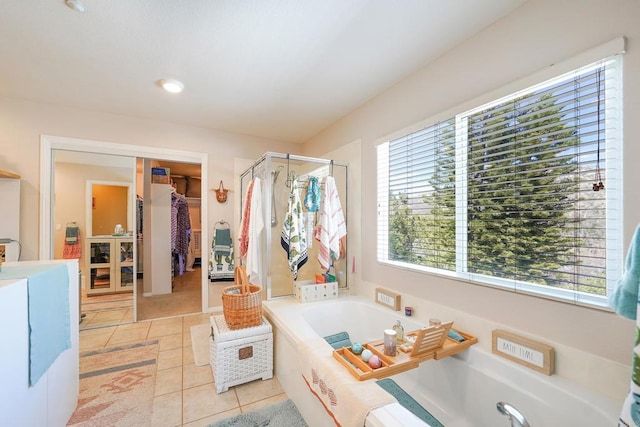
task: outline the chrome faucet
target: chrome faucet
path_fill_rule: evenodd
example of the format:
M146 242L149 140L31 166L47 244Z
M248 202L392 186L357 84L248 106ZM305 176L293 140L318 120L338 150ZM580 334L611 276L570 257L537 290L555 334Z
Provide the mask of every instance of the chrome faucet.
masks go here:
M529 423L521 412L520 412L513 406L507 403L503 402L498 402L496 406L499 413L506 416L510 421L512 427L531 427Z

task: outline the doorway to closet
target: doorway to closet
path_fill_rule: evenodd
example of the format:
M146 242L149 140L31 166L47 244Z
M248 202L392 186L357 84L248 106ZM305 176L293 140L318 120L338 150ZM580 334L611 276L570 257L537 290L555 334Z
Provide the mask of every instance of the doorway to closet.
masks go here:
M136 304L138 321L201 312L202 302L202 267L201 164L193 163L137 159L137 227L138 267L137 293ZM145 182L144 175L149 169L167 173L153 182ZM165 229L170 231L170 243L157 236ZM170 209L171 215L167 216L166 208ZM166 262L157 263L162 258ZM170 254L164 252L170 248Z
M116 278L120 272L122 277L127 274L137 282L139 269L140 279L144 280L145 272L143 268L145 253L137 241L137 157L158 162L177 162L199 170L200 197L197 211L200 223L206 218L207 196L206 191L202 191L202 182L206 183L207 154L82 140L62 137L42 136L41 141L41 202L40 259L50 259L61 258L59 247L65 239L67 223L75 222L80 226L84 253L90 255L91 250L86 244L85 237L95 237L87 232L84 211L91 209L85 207L85 199L88 194L83 187L75 190L63 185L61 189L55 185L70 181L61 173L65 171L57 161L66 156L94 156L93 160L75 160L76 166L88 170L98 170L96 163L103 167L118 158L130 172L120 172L121 176L116 181L128 182L136 191L131 191L130 210L126 224L122 224L125 236L107 236L131 240L130 249L133 256L130 264L124 263L108 271ZM143 319L138 315L137 299L144 297L135 284L126 293L124 287L113 293L97 292L90 301L96 303L100 298L104 313L81 326L85 329L102 326L133 322ZM207 272L200 268L176 276L175 286L181 290L188 288L191 295L191 301L185 312L204 312L208 310L207 303L208 299ZM173 307L180 305L179 298L166 297L151 314L144 314L145 318L171 317L177 314ZM88 314L86 287L91 284L91 270L84 258L79 263L82 276L82 287L81 292L84 296L80 310ZM69 207L67 217L74 219L65 222L56 213L56 209L62 206ZM208 265L208 254L205 250L200 255L200 265ZM207 227L200 227L200 241L207 241ZM101 281L106 278L106 266L100 265ZM71 179L82 184L91 177L80 178L76 177ZM113 256L114 263L120 257ZM101 257L102 262L110 258ZM112 251L119 255L121 251ZM197 176L190 172L190 176Z

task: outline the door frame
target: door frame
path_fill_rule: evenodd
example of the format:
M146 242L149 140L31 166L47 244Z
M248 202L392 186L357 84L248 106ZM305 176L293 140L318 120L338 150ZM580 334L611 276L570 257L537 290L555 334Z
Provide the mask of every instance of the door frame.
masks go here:
M75 138L47 135L41 135L40 166L40 219L39 242L39 260L49 260L53 258L54 202L54 150L62 150L125 156L136 158L143 158L201 164L201 213L203 225L208 224L208 192L206 188L208 180L208 153L193 152L146 146L141 146ZM208 268L202 268L202 312L208 312ZM208 226L202 226L201 231L202 242L208 242ZM204 251L201 255L201 265L208 266L209 251ZM135 200L131 200L132 206L135 206ZM131 197L135 197L134 191Z

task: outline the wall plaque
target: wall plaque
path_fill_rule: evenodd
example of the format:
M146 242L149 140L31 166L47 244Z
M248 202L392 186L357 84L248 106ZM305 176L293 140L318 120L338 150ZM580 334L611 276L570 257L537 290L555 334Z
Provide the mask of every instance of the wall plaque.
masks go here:
M550 375L554 372L554 348L548 345L502 330L492 330L492 352L500 356L539 372Z
M387 290L382 288L375 288L375 302L382 305L392 309L396 311L400 311L401 301L401 295Z

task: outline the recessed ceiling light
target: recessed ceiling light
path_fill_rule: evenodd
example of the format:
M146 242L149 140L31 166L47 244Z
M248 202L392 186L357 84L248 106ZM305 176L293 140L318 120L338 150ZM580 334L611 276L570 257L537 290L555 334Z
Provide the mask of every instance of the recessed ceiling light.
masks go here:
M178 93L182 92L184 88L184 84L181 82L177 80L173 79L162 79L159 83L162 88L167 91L173 93Z
M79 0L65 0L65 4L70 8L78 12L82 13L86 11L86 8L84 4Z

